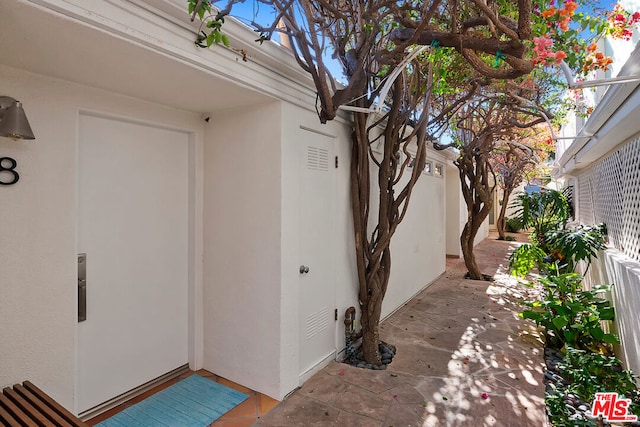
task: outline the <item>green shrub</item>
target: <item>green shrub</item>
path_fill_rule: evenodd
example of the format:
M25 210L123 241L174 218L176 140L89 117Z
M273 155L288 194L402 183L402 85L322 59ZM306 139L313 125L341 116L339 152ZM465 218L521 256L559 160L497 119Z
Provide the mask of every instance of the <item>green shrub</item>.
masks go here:
M561 192L553 190L542 190L538 192L519 194L516 202L518 207L516 211L516 218L520 221L524 228L533 228L533 241L544 250L548 251L545 235L550 231L554 231L563 228L569 218L569 207L566 198Z
M549 232L546 237L547 244L555 258L561 261L560 269L567 271L574 271L577 263L581 261L585 261L588 268L593 258L597 258L597 252L606 249L606 228L604 224L600 224L595 226L581 226L571 229L565 229Z
M639 379L630 371L623 369L619 360L615 357L572 348L567 348L566 354L563 361L558 365L564 379L570 381L569 392L578 396L586 402L591 402L596 392L616 392L622 397L632 400L630 412L640 416L640 393L637 389L636 381Z
M517 218L508 218L505 222L505 231L510 232L516 233L522 230L523 228L522 222Z
M520 246L511 254L509 262L509 268L513 275L520 277L524 277L532 271L537 266L542 265L544 257L548 255L536 245L532 244L524 244Z
M640 415L640 393L637 389L636 383L638 379L632 372L623 369L620 362L617 358L597 353L593 353L568 347L563 360L558 366L561 376L568 384L556 384L545 396L545 401L552 424L557 427L591 426L595 427L602 424L586 419L579 419L571 418L573 411L569 410L566 400L567 395L572 395L584 402L591 405L597 392L613 392L618 393L619 397L632 400L628 409L630 414Z
M614 309L609 301L597 295L610 290L611 286L602 285L588 291L582 290L582 276L575 273L568 273L559 275L552 275L540 278L540 282L544 287L544 294L541 301L530 301L520 303L530 308L525 310L520 314L523 318L533 320L536 324L545 328L546 332L546 344L553 348L561 348L565 346L599 352L608 350L607 345L620 343L618 337L609 333L605 333L600 322L614 320Z
M510 258L509 268L514 275L524 277L536 267L543 273L555 274L573 272L578 262L585 261L588 269L593 258L597 258L598 251L606 249L605 243L606 239L606 228L603 224L595 226L581 226L569 229L550 230L545 236L546 251L536 243L523 245L513 252Z

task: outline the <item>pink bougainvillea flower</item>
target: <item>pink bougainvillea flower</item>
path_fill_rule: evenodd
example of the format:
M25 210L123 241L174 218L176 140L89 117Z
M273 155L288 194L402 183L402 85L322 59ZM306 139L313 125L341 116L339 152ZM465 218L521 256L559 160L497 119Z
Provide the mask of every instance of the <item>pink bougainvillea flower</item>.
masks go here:
M487 393L482 393L481 397L483 398L481 399L487 399L489 398L489 394Z

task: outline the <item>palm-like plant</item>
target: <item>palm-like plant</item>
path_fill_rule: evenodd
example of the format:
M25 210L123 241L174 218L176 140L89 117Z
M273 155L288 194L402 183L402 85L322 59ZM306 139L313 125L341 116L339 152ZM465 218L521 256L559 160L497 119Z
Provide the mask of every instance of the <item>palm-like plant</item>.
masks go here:
M606 249L606 228L604 224L600 224L595 226L581 226L571 229L563 229L551 232L546 235L547 243L556 257L562 260L564 264L561 267L566 271L574 271L578 262L583 261L586 263L585 275L591 263L592 259L597 256L598 251Z
M538 192L528 193L522 193L518 195L519 208L515 211L515 217L522 223L525 228L534 228L532 236L538 246L548 254L549 250L546 233L564 228L569 218L569 206L566 198L560 191L544 189Z

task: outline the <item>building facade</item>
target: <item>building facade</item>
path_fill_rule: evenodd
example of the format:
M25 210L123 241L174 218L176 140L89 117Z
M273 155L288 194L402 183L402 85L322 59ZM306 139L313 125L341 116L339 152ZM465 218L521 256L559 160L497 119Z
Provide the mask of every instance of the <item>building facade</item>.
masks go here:
M0 0L0 23L4 35L0 40L0 94L21 100L37 139L31 142L0 138L0 156L14 160L18 183L0 186L2 213L0 235L0 385L7 386L29 378L71 410L83 414L118 395L181 367L207 370L281 400L321 366L339 357L344 348L343 312L358 303L349 193L350 120L346 114L323 126L315 114L315 92L308 76L299 70L288 49L275 43L255 44L253 31L232 19L225 24L232 46L202 50L193 44L198 25L190 22L183 0L107 0L93 3L80 0ZM452 183L446 184L451 156L430 149L427 156L434 170L418 182L409 211L392 244L394 265L382 315L388 315L443 273L451 236L460 234L460 205L452 223L447 218L448 200L461 200ZM79 321L78 306L86 301L86 320ZM79 292L79 278L86 281L86 295Z

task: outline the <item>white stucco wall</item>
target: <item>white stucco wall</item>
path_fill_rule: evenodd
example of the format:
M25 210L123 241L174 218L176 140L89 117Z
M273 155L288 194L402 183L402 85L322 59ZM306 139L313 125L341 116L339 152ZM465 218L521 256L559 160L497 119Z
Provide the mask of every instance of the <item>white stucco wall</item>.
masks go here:
M204 324L204 347L203 366L212 372L271 396L279 398L283 395L280 386L280 355L281 267L281 196L280 179L281 175L280 122L281 111L279 103L270 103L252 107L216 113L207 127L204 148L204 285L203 302Z
M447 165L445 178L446 192L445 223L446 221L446 254L456 257L462 257L462 251L460 243L460 235L466 221L466 209L460 186L460 182L458 170L454 165Z
M235 51L226 49L198 50L193 47L192 28L177 18L164 20L165 15L130 5L132 13L108 1L90 14L84 1L50 0L63 18L23 0L5 9L4 28L24 44L19 53L11 39L0 42L6 58L32 70L66 79L59 80L0 65L0 94L21 99L38 140L31 142L15 142L0 137L0 155L16 158L21 179L17 185L0 188L3 211L0 242L0 387L30 378L68 408L74 409L76 354L76 147L79 110L86 109L191 132L195 137L193 213L192 281L202 281L202 288L192 289L192 312L190 360L194 369L202 367L279 399L298 386L298 264L300 127L325 128L335 137L340 166L336 171L336 265L336 350L344 346L344 309L358 303L349 185L350 127L343 119L321 126L313 110L314 92L303 86L310 81L279 48L268 44L258 49L252 42L254 35L248 30L249 60L246 64ZM444 271L445 233L445 179L424 175L414 191L409 211L392 242L393 268L383 315L390 313ZM290 102L267 102L265 92ZM202 111L214 111L208 124L203 121ZM232 103L243 108L222 110ZM231 82L241 80L242 90ZM84 86L64 80L82 81ZM238 47L243 40L233 39ZM94 46L109 46L99 51Z
M506 212L506 219L509 219L515 217L516 213L519 208L519 205L514 205L518 199L518 195L524 192L524 189L526 185L526 182L523 182L513 191L509 197L508 204ZM500 206L498 206L499 211ZM497 213L496 216L497 218Z
M490 228L488 217L482 224L479 229L475 239L474 242L474 247L476 246L486 238L489 236Z
M22 101L37 140L33 141L14 141L0 137L0 156L12 157L17 161L20 180L17 185L0 187L2 218L0 225L0 353L0 387L30 379L66 407L74 409L75 355L75 335L77 311L76 193L76 148L79 110L87 109L186 130L199 130L202 125L198 115L34 74L0 65L0 94L9 95Z
M399 226L391 242L391 255L392 263L391 272L387 294L383 303L382 314L383 318L395 310L444 272L446 260L445 251L446 244L445 219L445 176L440 177L433 175L422 174L413 190L408 211L403 221ZM445 163L445 158L430 149L427 153L427 158L435 163Z

